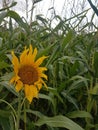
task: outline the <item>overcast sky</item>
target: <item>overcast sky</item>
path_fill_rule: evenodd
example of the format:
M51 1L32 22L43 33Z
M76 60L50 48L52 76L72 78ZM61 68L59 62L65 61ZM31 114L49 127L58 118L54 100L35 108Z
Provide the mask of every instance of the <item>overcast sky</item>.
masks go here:
M91 8L88 2L87 0L41 0L43 1L39 2L36 4L35 5L33 16L33 20L34 20L36 15L41 14L46 18L50 18L55 15L58 15L63 18L68 18L72 16L73 14L75 14L73 15L78 14L83 11L89 8ZM18 12L20 16L22 16L26 18L26 0L6 0L9 1L16 1L17 3L17 5L12 9ZM27 0L28 2L28 10L29 12L28 13L30 18L31 13L30 11L32 7L32 0ZM93 12L92 9L90 9L88 13L87 12L88 20L90 20L90 18ZM2 1L4 0L0 0L1 5L2 3ZM97 22L98 23L96 19L95 17L95 22ZM93 0L93 2L95 1L97 0Z
M90 6L87 1L88 0L43 0L41 1L36 4L35 5L34 11L34 15L41 14L42 14L46 17L50 17L52 14L53 13L57 14L55 15L60 15L62 17L66 17L64 16L68 17L69 16L70 18L70 14L72 11L73 8L74 13L78 13L77 14L86 9L90 8ZM9 2L16 1L17 3L17 5L13 8L18 12L19 12L20 15L25 17L26 15L25 10L26 12L26 0L6 0L7 1L11 1ZM28 2L28 8L29 14L30 16L30 11L32 7L32 1L35 1L33 0L27 0ZM5 0L1 0L0 0L0 3L3 3L1 2ZM94 1L96 0L92 0ZM54 6L54 10L53 8Z
M58 14L59 15L63 15L61 14L62 12L62 8L63 10L65 0L42 0L42 1L37 3L36 5L35 3L34 15L38 14L42 14L46 17L50 17L50 16L53 12L53 8L51 7L54 7L56 12L54 12ZM26 3L25 5L25 0L14 0L17 1L17 6L15 8L20 14L21 15L25 16L24 15L25 10L26 8L25 7ZM32 7L30 6L32 6L32 2L31 1L33 0L28 0L28 9L29 11Z

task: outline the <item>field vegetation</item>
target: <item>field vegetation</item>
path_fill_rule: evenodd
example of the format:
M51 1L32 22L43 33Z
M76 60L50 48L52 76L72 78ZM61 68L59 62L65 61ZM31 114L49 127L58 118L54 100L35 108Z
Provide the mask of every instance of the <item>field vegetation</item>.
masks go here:
M56 14L51 18L46 18L40 14L35 16L37 17L32 21L33 7L31 13L31 17L28 23L28 21L20 16L17 12L11 9L16 6L17 2L9 2L7 5L7 1L2 1L4 2L2 7L0 10L0 130L98 130L98 32L97 30L98 28L95 22L94 23L95 18L98 14L97 6L93 6L76 14L72 13L69 18L64 17L64 18ZM38 98L34 98L30 104L26 98L23 90L16 92L15 85L10 83L13 73L12 56L11 52L13 51L18 58L26 46L28 48L31 44L33 48L37 48L38 50L37 59L45 55L47 57L42 65L48 69L45 72L49 80L43 82L47 83L48 89L43 85L39 93ZM90 17L90 23L87 19L87 13L92 10L94 11ZM42 0L37 0L32 2L33 6L36 6ZM58 21L54 27L52 23L53 20ZM26 12L27 17L29 12Z

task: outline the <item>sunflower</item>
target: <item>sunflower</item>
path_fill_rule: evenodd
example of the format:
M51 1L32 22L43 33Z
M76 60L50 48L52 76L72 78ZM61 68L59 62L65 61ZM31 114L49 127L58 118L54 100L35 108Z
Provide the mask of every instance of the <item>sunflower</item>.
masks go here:
M36 97L37 99L39 91L42 87L43 84L46 88L47 86L44 81L43 79L46 79L47 81L47 75L44 74L44 70L45 71L48 69L45 67L40 66L47 57L45 56L43 56L37 59L37 60L35 59L37 54L37 48L33 49L35 50L33 51L31 44L28 49L25 47L24 51L21 53L19 58L18 59L16 55L15 55L13 51L12 52L12 62L14 71L14 75L11 79L10 82L15 84L15 88L18 93L22 88L24 90L25 96L28 100L31 103L33 99L34 98Z

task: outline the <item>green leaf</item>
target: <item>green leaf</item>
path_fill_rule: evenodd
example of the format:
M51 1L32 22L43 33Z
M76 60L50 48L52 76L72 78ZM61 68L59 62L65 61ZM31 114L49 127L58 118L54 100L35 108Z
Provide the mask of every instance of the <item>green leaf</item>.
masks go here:
M8 9L16 5L18 3L16 2L12 2L12 4L8 7L7 7L0 9L0 11L3 11Z
M0 77L0 85L6 88L7 90L8 88L8 91L12 93L17 96L18 96L18 94L15 90L15 86L14 88L13 85L11 85L10 81L13 75L13 72L6 74Z
M7 12L4 12L0 13L0 25L2 23L7 14Z
M70 79L70 81L74 81L69 88L68 92L69 90L69 92L75 89L80 88L80 84L79 86L80 83L84 84L87 89L88 85L88 82L87 81L89 80L84 77L77 75L76 75L74 76ZM82 86L83 86L83 85L82 84Z
M95 52L94 57L94 64L95 74L97 78L98 76L98 52Z
M79 109L78 104L77 104L75 99L72 97L70 96L72 95L67 95L69 94L65 91L63 91L62 94L64 97L64 98L68 100L68 102L72 103L76 108L77 109Z
M97 16L98 16L98 10L93 4L91 0L88 0L89 3L92 9L93 9Z
M3 40L4 39L0 37L0 49L2 46Z
M98 95L98 84L97 84L91 89L90 89L89 93L93 95Z
M54 95L58 98L61 103L64 103L62 98L60 96L56 88L48 87L48 90L54 94L52 95Z
M6 11L0 14L0 24L3 22L4 18L9 17L13 18L20 26L26 30L26 32L28 32L29 34L30 30L29 32L29 27L27 23L25 23L19 15L19 14L14 11L7 11L6 13Z
M40 16L42 15L36 15L36 19L41 21L42 23L46 25L47 21L47 20L42 17Z
M15 90L15 88L10 84L10 80L9 82L7 81L2 81L1 83L0 81L0 85L4 86L7 90L8 88L8 91L12 93L17 96L18 96L18 94Z
M68 46L69 46L69 42L70 42L75 38L75 34L71 29L67 34L63 41L62 45L62 49L63 49Z
M55 58L59 55L60 51L60 46L58 46L60 45L56 46L53 52L49 58L49 59L46 65L47 67L50 63L51 64L52 61L56 59Z
M0 125L1 125L3 130L9 130L10 128L9 118L11 114L11 112L9 111L0 110Z
M0 69L6 68L11 66L10 65L3 61L0 61Z
M5 118L1 118L0 116L0 125L2 126L2 130L10 130L10 127L9 120Z
M36 126L40 126L46 124L51 127L61 127L66 128L70 130L84 130L84 129L74 122L68 118L64 116L60 115L52 117L43 117L38 120L35 124Z
M0 110L0 117L9 118L9 117L11 113L8 111Z
M70 118L92 118L91 114L89 112L83 111L72 111L74 112L69 112L66 116Z
M27 109L26 112L34 115L40 118L44 116L41 112L37 111L34 111L30 109Z
M50 96L43 94L39 93L39 98L43 99L47 99L47 100L51 101L51 102L54 106L54 101L53 100Z
M34 4L38 3L39 2L43 0L34 0Z
M38 54L37 57L38 58L44 55L48 55L53 48L55 48L55 47L57 43L55 43L53 44L48 46L43 49L40 49Z

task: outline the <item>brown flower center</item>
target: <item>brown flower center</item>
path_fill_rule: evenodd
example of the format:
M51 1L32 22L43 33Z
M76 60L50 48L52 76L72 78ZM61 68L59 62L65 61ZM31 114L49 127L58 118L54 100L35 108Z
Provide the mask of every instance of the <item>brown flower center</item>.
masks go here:
M25 84L30 84L28 85L34 84L34 82L38 81L38 74L37 70L33 67L28 65L23 65L25 66L22 66L19 70L18 74L20 78L21 81Z

